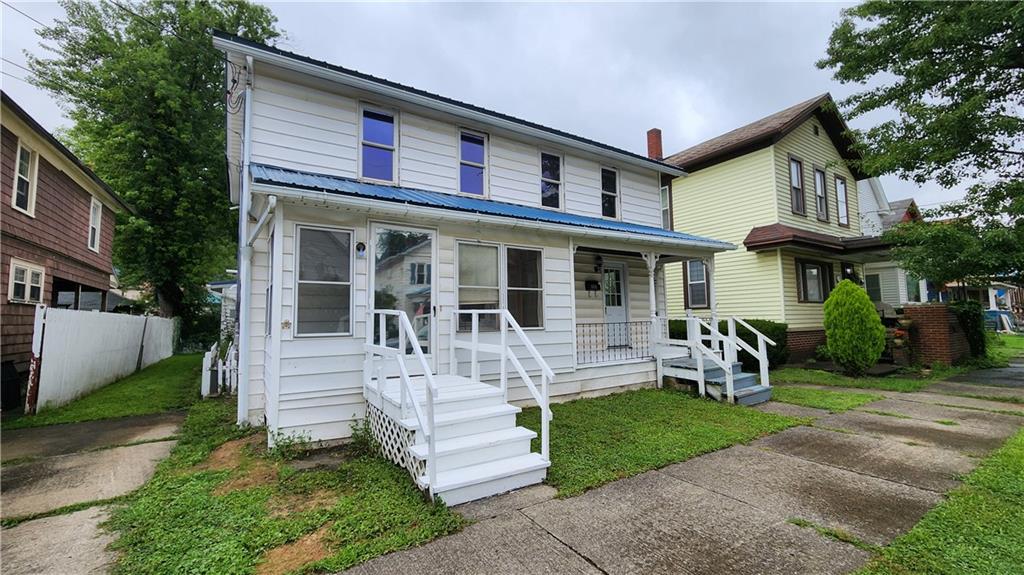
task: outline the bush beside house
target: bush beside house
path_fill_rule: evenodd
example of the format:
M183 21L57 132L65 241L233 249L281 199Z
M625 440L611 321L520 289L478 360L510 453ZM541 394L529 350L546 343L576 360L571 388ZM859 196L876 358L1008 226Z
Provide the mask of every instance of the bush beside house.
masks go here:
M844 280L838 284L824 304L824 325L826 333L829 356L847 375L856 376L862 375L879 360L885 345L885 330L878 314L866 291L849 280Z

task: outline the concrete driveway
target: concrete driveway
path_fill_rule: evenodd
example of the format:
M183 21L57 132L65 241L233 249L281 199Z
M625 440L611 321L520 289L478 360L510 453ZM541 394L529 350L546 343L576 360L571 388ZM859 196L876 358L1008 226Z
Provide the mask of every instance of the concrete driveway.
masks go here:
M158 462L166 457L175 443L173 439L185 417L183 413L159 414L16 430L3 433L0 447L3 463L0 490L0 514L5 519L44 514L71 505L115 498L137 489L151 477ZM115 558L106 548L114 537L99 526L109 516L104 506L93 506L80 511L25 521L12 528L3 528L0 546L4 574L84 574L105 573Z
M868 552L793 523L801 521L846 532L866 544L884 545L911 528L987 454L1024 425L1024 417L999 412L1024 412L1024 405L952 396L928 391L909 394L880 392L887 398L840 415L773 402L760 409L815 417L815 425L792 428L772 436L602 486L577 497L553 500L554 490L544 485L458 507L459 512L477 522L459 533L425 545L372 560L345 573L382 574L398 572L520 574L530 573L679 574L720 573L754 574L847 573L863 565L871 557ZM967 381L975 395L994 396L993 388ZM1024 399L1024 389L997 388Z

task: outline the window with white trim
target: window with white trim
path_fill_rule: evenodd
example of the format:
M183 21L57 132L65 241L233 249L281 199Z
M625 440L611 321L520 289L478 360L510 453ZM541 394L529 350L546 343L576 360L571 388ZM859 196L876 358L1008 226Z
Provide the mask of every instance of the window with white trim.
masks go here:
M817 216L818 220L827 222L829 218L826 185L826 175L825 171L819 168L814 168L814 179L816 206Z
M499 259L499 246L494 244L482 244L458 242L458 309L465 310L496 309L500 308ZM480 329L489 330L496 330L496 318L493 314L480 315ZM468 314L459 314L459 331L467 331L471 329L472 316Z
M410 285L426 285L430 283L431 277L431 264L423 262L414 262L409 264L410 275L409 279Z
M617 171L609 168L601 168L601 207L603 216L609 218L617 218L618 214L619 184Z
M543 326L542 250L506 246L506 302L509 311L522 328L537 328Z
M849 226L849 212L847 186L845 178L839 176L835 176L835 183L837 198L838 221L839 225L845 226Z
M12 258L10 262L10 275L8 295L8 301L22 303L42 303L45 274L45 269L40 266Z
M541 202L544 207L558 209L562 209L562 157L558 155L541 152Z
M670 201L671 195L669 186L662 186L660 189L661 212L663 229L670 230L672 229L672 223Z
M459 152L460 156L459 189L461 193L481 196L486 195L486 135L463 130L460 134Z
M328 228L298 226L297 233L296 313L295 334L299 336L338 335L350 335L352 331L352 235L350 231Z
M88 248L93 251L100 252L101 225L103 204L95 198L92 198L90 205L90 215L88 237Z
M16 168L14 174L14 183L12 191L12 206L16 209L34 217L38 164L38 154L19 141L16 153Z
M363 108L361 113L360 136L360 153L361 157L360 166L361 177L378 181L391 182L396 182L395 170L397 143L397 126L395 114L377 109Z
M707 267L705 261L699 260L689 260L687 263L686 284L687 282L687 307L691 308L705 308L709 307L709 296L707 276Z
M484 309L498 309L504 305L522 328L543 328L543 251L539 249L499 244L483 244L466 241L458 243L458 305L461 310ZM493 315L480 315L479 326L480 331L492 331L497 329L497 317ZM458 331L469 331L473 325L470 314L459 315ZM501 266L502 256L505 262Z

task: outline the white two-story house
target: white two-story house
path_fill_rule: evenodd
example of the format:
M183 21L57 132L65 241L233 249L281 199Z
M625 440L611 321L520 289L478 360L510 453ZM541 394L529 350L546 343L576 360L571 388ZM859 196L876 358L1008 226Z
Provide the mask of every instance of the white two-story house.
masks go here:
M213 44L226 53L228 102L227 152L231 166L231 198L239 204L239 421L266 424L271 434L297 434L313 440L341 440L365 417L391 459L408 467L422 487L452 503L537 481L547 466L547 398L572 398L657 383L653 346L665 307L663 266L668 262L706 258L733 245L666 228L667 184L684 171L666 163L538 124L232 36L217 34ZM528 452L533 433L514 426L517 404L540 404L545 413L542 454Z

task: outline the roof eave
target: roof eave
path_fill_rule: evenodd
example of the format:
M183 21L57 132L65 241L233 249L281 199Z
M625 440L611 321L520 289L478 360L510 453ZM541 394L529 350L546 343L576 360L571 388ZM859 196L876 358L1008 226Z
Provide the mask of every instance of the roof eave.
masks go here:
M498 127L516 133L545 140L561 145L578 148L600 156L613 157L633 166L676 176L683 176L687 173L677 166L583 140L570 137L553 131L545 130L407 90L350 74L335 67L295 54L291 54L215 31L213 41L215 47L224 51L232 50L283 68L333 81L351 87L381 94L394 99L438 110L455 116Z

